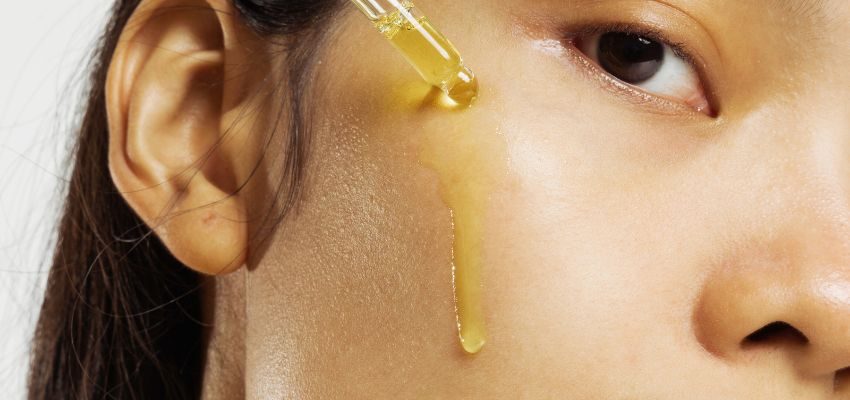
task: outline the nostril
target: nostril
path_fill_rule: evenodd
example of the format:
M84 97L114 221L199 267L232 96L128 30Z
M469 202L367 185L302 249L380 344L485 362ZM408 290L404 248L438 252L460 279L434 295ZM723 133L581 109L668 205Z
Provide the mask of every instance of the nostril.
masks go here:
M838 394L850 394L850 367L847 367L840 370L836 371L834 382L834 392Z
M750 334L743 340L742 347L750 347L762 345L775 345L785 343L803 345L809 342L808 338L801 332L789 324L781 321L776 321L764 326Z

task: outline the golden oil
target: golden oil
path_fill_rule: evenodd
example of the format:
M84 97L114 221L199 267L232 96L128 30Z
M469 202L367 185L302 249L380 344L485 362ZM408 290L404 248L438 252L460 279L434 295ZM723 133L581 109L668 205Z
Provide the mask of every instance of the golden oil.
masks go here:
M390 11L386 11L389 7L380 7L382 1L368 0L353 0L371 20L376 29L398 49L408 61L428 83L441 89L446 95L460 106L469 107L478 96L478 82L472 71L465 66L459 52L431 23L425 16L420 14L411 1L383 0L394 8Z
M506 167L500 160L506 160L506 146L496 130L488 128L474 129L453 124L451 128L436 130L426 134L419 160L439 176L441 197L450 210L453 231L452 272L458 333L463 350L471 354L479 352L487 341L482 298L483 239L485 235L485 212L490 193L499 177L504 174ZM375 28L393 45L428 83L438 88L446 95L437 101L438 106L449 108L467 108L477 99L479 90L477 78L465 65L458 51L409 0L351 0L372 23Z
M463 349L471 355L481 351L487 339L482 292L482 271L485 267L484 242L486 235L486 212L491 194L507 173L507 146L503 137L493 125L482 122L486 118L481 118L476 125L477 129L461 123L427 133L423 141L419 162L436 173L439 179L441 198L451 211L453 236L452 264L458 332Z

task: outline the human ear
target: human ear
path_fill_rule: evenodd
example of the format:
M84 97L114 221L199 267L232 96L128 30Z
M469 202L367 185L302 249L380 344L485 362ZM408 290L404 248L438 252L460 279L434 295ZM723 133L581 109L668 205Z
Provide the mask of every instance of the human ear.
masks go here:
M143 0L126 25L117 45L109 68L106 86L106 107L109 124L109 170L116 186L130 206L157 235L176 258L189 267L201 273L213 275L230 272L245 264L247 258L248 230L245 195L238 190L244 179L246 157L239 157L239 146L234 145L226 116L245 106L235 88L245 86L239 80L246 75L231 73L228 68L251 47L247 43L252 39L239 24L229 2L225 0Z

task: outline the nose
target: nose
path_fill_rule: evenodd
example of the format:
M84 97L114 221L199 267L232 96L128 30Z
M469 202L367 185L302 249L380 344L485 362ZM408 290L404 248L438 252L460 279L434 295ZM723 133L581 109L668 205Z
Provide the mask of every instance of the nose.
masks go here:
M780 185L774 180L772 186L791 188L775 203L763 207L776 207L775 212L753 213L766 215L748 230L746 239L739 240L717 259L699 293L693 316L695 335L702 346L715 356L731 364L740 365L763 362L767 368L775 368L777 361L789 364L803 379L831 381L837 393L850 393L850 173L850 114L837 125L833 119L830 129L814 131L809 125L810 140L796 139L794 151L784 154L797 158L798 169L790 174L785 170ZM774 147L765 151L785 151ZM821 118L820 127L826 126Z
M800 375L813 379L844 380L850 368L850 258L837 264L804 259L794 256L793 245L775 243L748 247L731 257L710 276L700 295L694 320L698 340L709 352L732 363L750 361L754 353L779 350L783 357L790 360Z

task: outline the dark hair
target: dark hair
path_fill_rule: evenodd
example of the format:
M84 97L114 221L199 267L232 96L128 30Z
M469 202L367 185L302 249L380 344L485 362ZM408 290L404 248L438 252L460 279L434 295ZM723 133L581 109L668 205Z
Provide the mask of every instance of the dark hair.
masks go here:
M72 168L45 295L34 338L29 379L29 399L98 399L102 398L185 399L199 398L204 355L203 330L200 321L199 276L178 262L125 202L113 183L107 167L108 133L105 103L105 83L107 70L121 32L141 0L117 0L92 62L88 93L71 160ZM307 132L303 95L307 89L314 54L323 33L321 21L330 18L342 0L232 0L243 22L264 37L285 37L289 69L278 93L285 96L290 121L287 132L284 166L279 212L267 220L276 224L295 200L306 155Z

